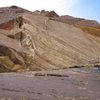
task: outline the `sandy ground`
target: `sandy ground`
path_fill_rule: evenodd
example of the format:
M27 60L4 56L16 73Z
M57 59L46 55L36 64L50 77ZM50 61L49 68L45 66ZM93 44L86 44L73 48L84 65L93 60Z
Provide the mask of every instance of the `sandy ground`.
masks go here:
M18 73L8 73L0 74L0 100L100 100L100 69L96 68L78 68L74 69L68 69L56 71L44 71L36 72Z

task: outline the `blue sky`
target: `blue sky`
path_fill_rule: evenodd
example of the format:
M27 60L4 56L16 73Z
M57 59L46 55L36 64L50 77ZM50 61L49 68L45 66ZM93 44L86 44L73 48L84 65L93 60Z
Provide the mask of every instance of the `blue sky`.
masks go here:
M15 5L22 7L31 11L38 10L43 10L41 9L47 10L49 11L54 10L60 15L71 15L76 17L80 17L88 19L92 19L96 20L100 22L100 13L99 15L100 10L99 12L100 6L99 8L100 4L100 0L0 0L0 7Z
M85 18L90 19L94 19L100 22L100 0L78 0L78 2L72 7L70 12L68 13L71 15Z

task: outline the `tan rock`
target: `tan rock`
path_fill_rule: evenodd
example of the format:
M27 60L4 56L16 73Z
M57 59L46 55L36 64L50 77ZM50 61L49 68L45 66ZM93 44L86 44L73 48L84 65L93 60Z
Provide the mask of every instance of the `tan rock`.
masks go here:
M96 61L96 59L94 63L90 63L90 61L92 61L95 59L99 58L100 54L100 38L97 36L89 34L78 27L79 23L78 22L84 20L82 19L76 19L72 17L68 16L68 22L70 21L70 23L65 22L66 23L62 22L67 18L65 17L59 17L61 16L55 18L56 13L54 12L47 12L45 13L49 13L50 17L44 16L42 14L38 14L30 12L26 10L13 6L15 7L0 8L0 19L3 19L1 20L0 21L0 53L1 61L0 59L1 65L0 70L6 71L7 70L12 71L12 70L16 71L37 70L46 70L59 69L77 66L94 66ZM73 24L70 19L74 19L76 24L73 27ZM100 24L93 21L91 21L96 24L95 25L90 27L98 26ZM87 21L84 21L80 24L82 25L87 23ZM88 21L88 23L92 22L90 21ZM6 70L2 69L5 68ZM89 25L91 25L90 24L86 24ZM5 60L6 58L7 62ZM64 19L63 21L61 20Z

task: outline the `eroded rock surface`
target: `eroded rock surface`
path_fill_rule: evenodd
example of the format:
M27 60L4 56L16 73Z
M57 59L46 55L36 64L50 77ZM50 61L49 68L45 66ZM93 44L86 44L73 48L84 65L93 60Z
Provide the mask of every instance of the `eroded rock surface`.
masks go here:
M77 69L73 69L50 71L44 71L21 73L4 73L0 74L0 99L3 100L100 100L100 70L97 68L75 68Z
M9 20L6 22L0 24L0 64L1 70L0 72L13 71L18 71L22 70L21 71L28 70L31 68L29 67L33 65L34 53L35 53L34 51L35 49L31 35L25 31L24 27L23 26L24 23L23 20L22 16L17 16L13 19ZM8 9L10 10L9 7ZM27 68L25 67L28 66ZM3 13L5 13L4 11Z
M95 62L91 64L90 62L91 60L99 58L100 52L100 38L96 35L89 34L85 31L81 30L79 26L78 28L76 25L72 26L72 24L65 22L65 23L61 20L67 17L62 17L58 15L53 11L49 12L43 11L40 12L38 11L34 13L18 7L16 6L10 6L12 7L8 7L0 8L0 72L13 71L17 71L38 70L46 70L59 69L71 67L76 66L94 66ZM91 20L91 23L94 22L95 26L100 24ZM79 19L74 19L75 21L78 20L82 20L85 24L85 20Z

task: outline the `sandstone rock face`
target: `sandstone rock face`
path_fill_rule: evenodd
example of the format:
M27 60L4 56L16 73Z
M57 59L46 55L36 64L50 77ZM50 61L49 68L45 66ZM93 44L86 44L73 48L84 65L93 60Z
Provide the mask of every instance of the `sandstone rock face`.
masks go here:
M61 16L57 17L57 16L52 18L52 20L53 20L65 23L70 24L76 27L100 27L100 24L95 20L89 20L81 18L77 18L67 15L63 15L65 16Z
M88 33L81 30L81 29L66 23L60 21L52 19L60 16L55 16L54 11L53 14L48 13L49 16L44 16L40 14L30 12L15 6L11 6L13 7L0 8L0 72L18 71L22 71L43 70L48 70L66 68L76 66L83 66L92 65L88 62L99 57L100 53L99 51L100 49L100 38L96 36L89 34Z
M53 11L49 12L45 15L48 17L58 17L60 16Z

